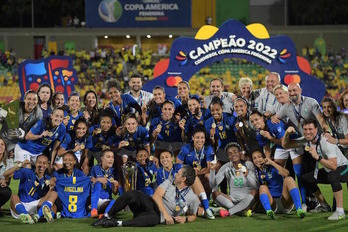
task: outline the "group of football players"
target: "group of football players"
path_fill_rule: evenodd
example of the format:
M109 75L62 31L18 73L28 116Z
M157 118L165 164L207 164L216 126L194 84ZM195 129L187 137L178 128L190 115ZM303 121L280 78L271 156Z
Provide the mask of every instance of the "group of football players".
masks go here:
M333 212L329 220L344 219L342 182L348 182L348 121L344 110L340 111L333 99L324 98L322 106L313 98L304 95L299 83L291 83L287 86L281 84L279 73L271 72L265 78L265 88L253 90L253 82L247 76L239 79L240 94L224 92L223 80L216 78L210 81L210 96L192 95L187 81L181 81L177 86L177 96L167 96L164 87L155 86L152 93L142 90L142 77L136 73L129 80L130 91L124 94L117 80L111 79L104 85L111 100L108 104L100 107L98 96L94 90L87 91L83 97L74 91L66 100L63 93L53 92L48 84L42 84L37 91L30 90L26 92L17 112L19 119L18 128L9 129L5 119L8 112L1 109L0 152L0 191L1 207L10 199L10 208L12 216L30 224L43 220L53 223L54 217L85 217L100 218L91 225L96 226L147 226L162 223L170 224L194 221L198 215L214 220L217 215L224 217L235 215L251 216L255 212L265 212L270 219L275 219L275 213L290 213L295 208L298 218L304 218L307 212ZM334 200L331 208L318 187L318 183L331 184ZM121 221L113 217L127 206L134 214L134 219L127 221ZM11 178L20 180L17 194L12 194L9 184ZM348 103L348 94L343 93L341 101ZM119 195L117 200L113 200L113 195Z

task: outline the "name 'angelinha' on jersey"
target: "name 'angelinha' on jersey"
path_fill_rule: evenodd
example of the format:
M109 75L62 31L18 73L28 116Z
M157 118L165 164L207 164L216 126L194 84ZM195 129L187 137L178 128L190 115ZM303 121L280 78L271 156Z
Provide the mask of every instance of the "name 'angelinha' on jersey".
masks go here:
M84 192L84 191L83 187L65 187L64 190L64 192Z

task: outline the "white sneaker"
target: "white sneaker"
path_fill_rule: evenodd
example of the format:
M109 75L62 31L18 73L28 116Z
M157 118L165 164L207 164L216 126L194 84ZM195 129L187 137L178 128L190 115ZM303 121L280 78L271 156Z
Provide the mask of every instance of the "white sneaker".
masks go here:
M206 210L205 211L205 215L207 219L214 220L215 218L215 217L212 210L209 208Z
M328 220L341 220L346 218L345 214L341 215L340 216L336 210L329 218L328 216Z
M307 212L307 206L304 202L301 206L302 210L306 212Z
M28 224L33 224L35 223L31 216L28 214L26 214L22 213L21 215L20 213L20 218L23 223Z

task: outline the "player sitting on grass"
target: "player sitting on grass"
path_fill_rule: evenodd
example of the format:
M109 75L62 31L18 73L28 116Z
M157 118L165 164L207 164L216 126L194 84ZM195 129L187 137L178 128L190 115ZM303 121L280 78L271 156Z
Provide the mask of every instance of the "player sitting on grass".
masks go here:
M306 216L306 212L302 209L301 204L301 200L299 191L293 178L289 175L289 171L268 158L265 158L263 153L259 150L255 150L252 155L253 164L257 167L256 171L260 182L259 195L260 201L266 211L267 215L270 219L275 219L275 213L290 213L295 205L296 210L298 218L303 218Z
M92 167L91 172L92 182L94 182L92 189L91 198L91 207L92 209L91 214L91 218L98 217L98 213L108 212L109 209L115 201L112 198L112 194L117 194L118 188L118 181L114 179L113 170L112 166L114 162L114 154L109 148L103 151L101 158L101 163L96 165Z
M236 143L232 142L227 144L225 148L226 153L230 161L222 166L219 170L217 174L215 174L216 165L211 163L210 170L210 186L215 190L212 195L214 200L218 205L223 207L228 210L220 210L220 216L224 217L236 214L241 212L249 208L254 199L257 192L258 184L257 179L255 175L254 166L250 161L241 161L241 147ZM229 195L223 193L217 190L218 187L224 178L226 178L229 185Z
M176 173L182 168L183 164L177 163L175 164L173 163L174 157L173 153L170 151L162 151L160 155L160 161L161 167L158 169L157 174L157 181L158 185L162 184L166 179L174 180ZM192 188L195 193L201 200L201 205L204 209L204 211L201 207L198 211L198 215L204 216L209 219L214 220L215 218L212 211L209 207L209 201L207 197L207 195L201 182L199 178L196 176L195 180L192 186Z
M140 191L132 191L126 192L118 198L109 212L99 219L94 225L97 226L109 227L122 226L135 226L139 227L150 226L154 226L161 223L166 223L167 225L171 225L175 222L182 224L186 222L191 222L195 220L199 205L199 201L197 197L193 192L190 187L193 183L195 179L195 172L191 167L184 165L175 176L175 181L168 179L161 184L156 190L152 198ZM118 219L110 218L126 207L128 205L133 214L133 219L125 221Z
M17 164L12 168L8 170L4 173L4 177L8 178L12 178L15 180L20 180L18 191L18 195L12 195L10 204L12 216L17 219L20 218L23 223L33 224L43 217L49 222L53 222L53 213L51 210L52 207L55 212L55 207L53 204L57 198L57 193L50 188L50 176L45 174L45 172L48 166L48 158L43 155L38 155L35 164L35 169L21 168L23 166L30 164L30 160L26 160L22 163Z

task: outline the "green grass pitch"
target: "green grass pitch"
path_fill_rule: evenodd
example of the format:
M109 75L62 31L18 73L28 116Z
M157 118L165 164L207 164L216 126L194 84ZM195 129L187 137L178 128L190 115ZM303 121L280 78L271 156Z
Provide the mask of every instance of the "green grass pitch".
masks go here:
M32 225L22 224L20 220L13 219L8 213L9 203L4 206L5 212L5 216L0 218L0 232L13 232L17 231L26 232L33 231L37 232L66 231L81 231L85 232L94 231L147 231L151 232L156 231L207 231L242 231L246 232L253 231L281 232L314 231L312 232L321 231L329 232L336 231L348 231L348 219L335 222L328 221L326 218L332 213L324 213L314 214L308 213L304 219L299 219L294 211L289 215L276 215L276 220L270 221L265 214L254 214L251 218L235 216L224 218L217 218L214 220L210 220L203 218L199 218L194 222L181 225L177 224L171 226L159 225L155 227L145 228L127 228L123 227L111 228L96 228L89 225L96 219L58 219L53 223L39 223ZM327 185L319 185L329 203L332 204L332 196L331 187ZM348 207L348 196L346 184L343 184L344 194L344 205L347 215ZM122 212L117 215L119 219L127 219L132 217L131 212ZM11 186L13 192L17 192L18 181L12 181Z

